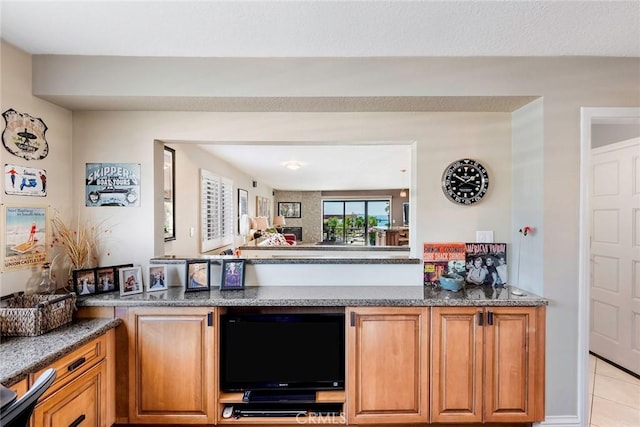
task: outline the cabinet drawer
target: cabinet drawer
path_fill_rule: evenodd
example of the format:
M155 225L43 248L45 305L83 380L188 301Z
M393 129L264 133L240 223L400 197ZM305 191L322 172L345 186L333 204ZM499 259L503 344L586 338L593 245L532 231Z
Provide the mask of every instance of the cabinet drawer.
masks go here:
M56 369L56 379L51 386L43 396L43 399L55 392L69 382L81 375L97 363L105 358L106 350L106 336L102 335L52 363L51 365L31 375L31 385L44 370L50 367Z
M106 416L106 405L104 397L106 393L106 362L102 362L88 370L64 387L43 400L36 406L33 417L33 427L99 427L104 425Z

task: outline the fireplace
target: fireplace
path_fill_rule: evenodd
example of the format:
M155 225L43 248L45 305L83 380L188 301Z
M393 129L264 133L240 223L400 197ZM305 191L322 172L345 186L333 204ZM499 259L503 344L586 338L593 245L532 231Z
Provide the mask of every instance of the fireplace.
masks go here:
M286 227L286 226L282 228L282 233L285 234L293 234L296 236L296 240L299 242L303 241L302 240L302 227Z

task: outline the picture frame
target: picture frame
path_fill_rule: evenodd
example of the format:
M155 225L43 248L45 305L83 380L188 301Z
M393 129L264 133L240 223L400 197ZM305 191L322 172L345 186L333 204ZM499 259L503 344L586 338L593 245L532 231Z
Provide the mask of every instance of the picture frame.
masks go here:
M136 266L132 267L126 267L118 269L119 277L119 285L120 295L123 296L138 294L143 292L143 282L141 268L140 266Z
M271 204L270 199L266 197L256 196L256 216L260 217L264 217L271 218L271 208L270 210Z
M210 274L209 272L210 268L208 260L187 260L186 263L185 286L185 292L196 291L206 291L210 290Z
M126 264L116 265L111 267L109 267L114 269L115 281L115 286L119 291L120 286L119 269L133 267L133 263L130 263Z
M109 292L113 291L118 290L118 281L116 277L116 268L112 267L102 267L96 268L96 292L97 294Z
M278 202L278 215L287 218L301 218L301 202Z
M146 287L147 292L163 291L168 289L167 276L167 265L152 264L148 266L147 274Z
M75 292L79 296L88 295L92 295L96 294L96 271L93 267L92 269L73 270L73 283Z
M163 168L164 172L163 198L165 218L163 228L164 238L164 242L176 240L175 227L175 150L164 145L164 164Z
M241 226L240 222L243 215L248 215L248 191L243 189L238 188L238 234L240 234Z
M220 290L239 290L244 289L245 276L244 272L246 263L246 259L224 259L222 262L222 269L220 286Z

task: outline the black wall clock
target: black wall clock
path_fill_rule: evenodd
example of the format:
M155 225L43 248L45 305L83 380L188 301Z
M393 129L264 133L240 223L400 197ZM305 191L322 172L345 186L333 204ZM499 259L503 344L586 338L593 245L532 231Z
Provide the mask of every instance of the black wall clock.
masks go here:
M444 193L450 201L463 205L470 205L479 202L486 194L489 184L489 177L486 169L478 161L471 159L463 159L450 163L443 172L442 181L442 188Z

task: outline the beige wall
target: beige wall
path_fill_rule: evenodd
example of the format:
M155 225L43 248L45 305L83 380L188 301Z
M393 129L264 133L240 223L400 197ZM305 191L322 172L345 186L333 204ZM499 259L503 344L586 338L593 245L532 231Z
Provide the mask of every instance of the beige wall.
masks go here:
M11 108L22 113L41 118L49 128L45 134L49 145L49 155L41 160L26 160L9 153L4 147L0 148L0 163L4 169L4 164L9 164L47 170L47 196L43 197L18 196L5 194L4 189L0 190L0 201L3 205L33 207L50 207L49 212L56 209L67 218L71 216L73 209L71 191L72 170L71 165L71 153L72 115L70 111L42 100L31 95L31 57L9 45L1 43L1 78L0 107L3 112ZM27 281L39 279L40 271L38 267L29 269L0 273L0 296L25 290ZM66 269L59 263L54 267L59 287L66 285ZM3 218L0 230L0 244L4 244L6 227ZM4 207L0 219L4 215ZM58 253L55 248L52 253ZM0 250L5 251L4 246Z

